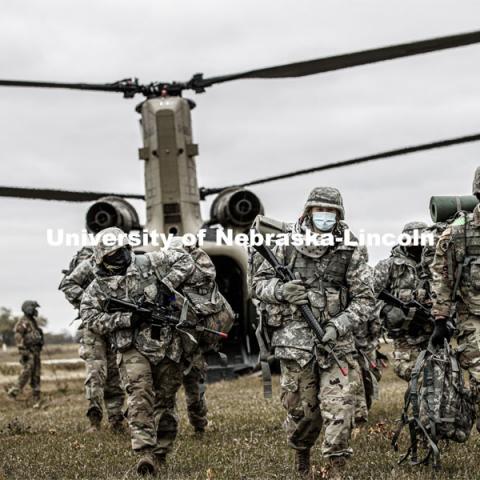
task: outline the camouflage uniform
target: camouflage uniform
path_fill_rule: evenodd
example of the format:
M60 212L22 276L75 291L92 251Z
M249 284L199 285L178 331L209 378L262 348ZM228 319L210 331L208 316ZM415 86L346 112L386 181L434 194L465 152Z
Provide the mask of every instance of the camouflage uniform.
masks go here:
M392 250L391 256L387 259L380 261L375 268L375 290L377 294L384 289L403 301L416 300L423 304L428 305L430 301L429 294L430 290L428 279L424 275L424 267L419 259L414 258L405 247L396 246ZM408 334L405 324L409 324L409 319L398 308L385 305L382 310L381 315L385 319L386 333L394 339L393 365L395 373L402 379L409 381L412 371L419 353L426 348L432 330L430 325L426 325L414 337ZM422 231L428 226L422 222L410 222L405 225L402 233L408 233L417 230ZM388 329L389 322L402 325L394 331Z
M185 252L172 249L149 253L138 259L131 253L132 260L124 275L108 274L102 267L105 262L105 256L113 251L113 247L106 246L103 240L107 233L112 232L127 243L121 231L115 228L109 228L96 235L100 240L97 245L95 253L96 261L99 266L95 273L95 280L90 284L82 298L80 312L83 321L87 323L89 329L100 335L111 335L118 354L117 358L127 393L128 414L133 450L144 455L140 460L137 470L143 458L149 459L153 453L160 460L171 450L177 433L178 421L175 409L175 400L176 394L182 383L183 335L173 327L165 326L160 329L160 339L151 339L150 326L143 324L132 326L132 313L122 312L108 313L103 309L107 298L111 297L138 302L144 299L155 303L157 296L160 282L173 290L180 286L193 272L195 268L192 257Z
M480 209L478 205L472 214L465 214L456 219L443 233L438 242L432 267L433 277L433 283L432 287L434 295L432 312L435 317L450 317L456 313L457 318L458 340L460 356L460 362L463 368L467 369L472 380L478 389L480 384L480 240ZM453 299L454 284L458 274L460 274L457 292ZM479 193L478 184L476 191L474 183L474 194ZM476 178L480 173L480 169L477 169Z
M287 411L286 428L289 446L298 451L309 451L316 441L324 423L325 435L322 450L324 457L343 458L352 454L349 442L353 422L352 371L356 364L353 333L354 325L364 320L374 305L374 298L370 283L368 271L358 249L339 242L334 247L278 245L273 250L280 262L291 267L306 288L309 303L316 317L325 328L334 327L338 336L335 349L343 364L350 367L348 376L343 376L338 367L320 347L313 333L304 320L297 305L282 301L281 290L283 286L268 263L264 262L254 276L253 285L256 297L264 303L272 306L268 318L269 324L275 328L272 339L275 355L281 365L281 401ZM336 189L326 187L313 190L305 206L305 213L289 235L303 235L308 231L314 231L309 213L311 207L335 207L343 220L343 208L340 193ZM341 236L342 225L338 222L334 231L335 236Z
M20 393L29 381L32 389L33 398L36 403L40 400L41 358L40 357L42 348L44 343L42 330L38 325L36 319L36 309L39 305L34 301L25 301L22 305L22 310L25 315L19 319L14 328L16 344L20 355L20 362L22 369L15 386L8 390L8 394L14 398Z
M117 428L123 420L123 408L125 395L121 385L119 371L116 361L116 355L112 348L111 343L107 335L99 335L87 328L83 321L79 327L80 337L80 356L86 363L85 394L89 404L87 411L87 416L90 420L93 428L98 428L103 415L103 402L105 405L109 421L113 428ZM79 309L82 297L87 287L94 279L95 262L90 248L90 256L79 263L72 272L64 277L59 287L67 299L75 308ZM79 259L82 249L72 261Z

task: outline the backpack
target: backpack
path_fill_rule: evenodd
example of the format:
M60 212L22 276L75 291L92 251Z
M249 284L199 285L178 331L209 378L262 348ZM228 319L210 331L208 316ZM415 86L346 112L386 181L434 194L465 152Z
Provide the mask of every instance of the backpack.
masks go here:
M408 388L405 394L405 403L399 427L393 436L392 443L393 448L398 452L398 440L403 427L408 425L410 434L410 445L406 454L401 457L399 464L411 456L412 464L429 464L431 457L433 468L440 468L440 451L438 446L439 440L452 441L462 443L468 440L476 417L475 400L473 392L465 387L463 373L458 360L458 352L451 349L450 345L445 343L444 347L434 351L430 347L420 353L412 373ZM427 450L426 454L423 459L418 460L418 449L423 445Z

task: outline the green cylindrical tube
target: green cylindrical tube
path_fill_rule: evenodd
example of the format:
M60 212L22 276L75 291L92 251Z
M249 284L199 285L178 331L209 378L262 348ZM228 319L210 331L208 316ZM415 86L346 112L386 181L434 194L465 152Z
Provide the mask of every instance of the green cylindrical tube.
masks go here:
M475 207L480 201L473 195L468 196L432 196L430 200L430 212L433 222L444 222L451 218L456 213L459 211L463 211L472 212Z

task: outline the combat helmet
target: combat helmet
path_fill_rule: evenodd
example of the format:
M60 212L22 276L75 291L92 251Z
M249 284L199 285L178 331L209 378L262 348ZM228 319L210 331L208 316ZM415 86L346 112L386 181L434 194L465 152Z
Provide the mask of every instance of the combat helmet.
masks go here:
M344 219L344 213L343 200L340 192L338 189L331 187L315 187L311 192L308 198L304 208L304 215L307 215L312 207L320 207L335 208L339 213L339 219L342 220Z
M119 227L109 227L99 232L95 237L96 243L94 250L95 263L99 265L102 263L104 256L113 252L125 246L131 248L128 237Z
M480 198L480 167L477 167L475 171L474 176L472 188L472 194Z
M428 226L425 222L417 221L413 221L405 224L403 228L402 233L404 233L411 234L414 230L418 230L420 233L426 229L428 228Z
M40 306L38 302L33 300L27 300L22 303L21 309L26 316L28 313L29 308L39 308Z

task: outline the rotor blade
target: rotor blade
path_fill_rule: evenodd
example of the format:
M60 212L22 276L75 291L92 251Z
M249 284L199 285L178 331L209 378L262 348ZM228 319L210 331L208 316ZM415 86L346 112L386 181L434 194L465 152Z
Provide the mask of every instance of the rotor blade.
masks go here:
M92 91L115 92L121 92L128 98L133 97L136 93L140 93L143 87L139 85L137 79L125 79L112 83L95 84L87 83L65 83L42 81L7 80L0 80L0 86L13 87L47 88L56 89L62 89L83 90Z
M31 199L51 200L75 202L86 202L93 201L106 196L115 196L124 198L139 199L145 199L144 195L134 194L123 194L107 192L97 192L71 191L52 189L41 189L18 187L10 187L0 186L0 197L26 198Z
M347 68L410 56L479 43L480 39L480 31L465 33L385 47L367 50L306 61L259 69L234 74L205 78L191 79L200 87L207 87L214 84L238 79L259 78L277 78L298 77Z
M307 174L342 167L364 163L370 161L390 158L413 153L423 151L447 147L471 142L480 141L480 133L472 135L445 140L397 149L343 161L335 162L300 170L274 176L267 177L228 187L216 188L201 188L200 191L202 199L209 195L218 193L222 191L226 188L241 187L251 186Z

